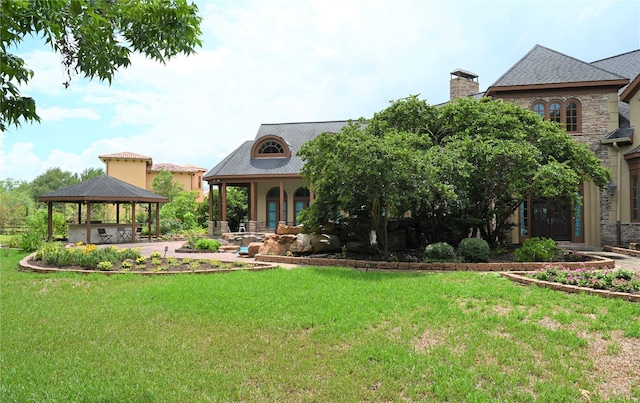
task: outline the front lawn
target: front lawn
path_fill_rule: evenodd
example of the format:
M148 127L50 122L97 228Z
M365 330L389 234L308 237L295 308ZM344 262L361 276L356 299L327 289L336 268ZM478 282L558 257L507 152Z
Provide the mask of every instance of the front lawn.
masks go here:
M145 277L134 274L111 275L63 273L43 275L16 271L17 261L25 255L10 250L11 257L0 256L0 401L362 401L366 400L479 401L564 401L620 399L640 399L640 304L585 295L565 294L537 287L523 287L493 274L469 273L395 273L365 272L339 268L312 268L205 275L187 275Z

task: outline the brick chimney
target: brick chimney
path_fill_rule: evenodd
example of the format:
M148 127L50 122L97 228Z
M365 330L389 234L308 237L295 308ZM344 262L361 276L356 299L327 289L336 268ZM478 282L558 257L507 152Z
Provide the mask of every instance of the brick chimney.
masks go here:
M479 87L478 76L471 72L460 69L456 69L449 74L451 74L450 89L450 99L451 101L458 98L468 97L475 94L479 93Z

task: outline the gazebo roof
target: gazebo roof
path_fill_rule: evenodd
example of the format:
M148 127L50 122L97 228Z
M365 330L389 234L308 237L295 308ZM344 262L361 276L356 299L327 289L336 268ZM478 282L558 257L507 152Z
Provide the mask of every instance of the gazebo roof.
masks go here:
M79 202L83 201L96 202L129 202L152 203L163 203L168 202L167 198L107 175L102 175L59 190L41 196L37 199L42 202L56 201L57 202Z

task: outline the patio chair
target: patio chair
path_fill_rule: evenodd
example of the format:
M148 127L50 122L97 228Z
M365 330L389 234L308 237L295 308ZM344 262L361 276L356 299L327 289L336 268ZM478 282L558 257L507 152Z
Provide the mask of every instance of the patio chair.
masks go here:
M112 235L107 234L106 229L102 228L98 228L98 233L100 237L100 243L111 243L111 241Z
M142 230L142 227L136 227L135 237L136 241L140 241L141 234Z
M239 223L239 227L238 232L246 232L246 227L244 222L240 222L242 223Z

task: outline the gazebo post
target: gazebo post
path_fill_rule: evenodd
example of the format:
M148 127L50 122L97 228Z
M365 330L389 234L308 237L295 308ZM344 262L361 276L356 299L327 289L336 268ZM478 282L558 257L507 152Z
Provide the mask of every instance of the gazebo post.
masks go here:
M50 242L52 241L53 231L53 222L52 224L53 219L52 214L53 216L52 205L53 207L53 202L49 201L47 204L48 208L48 241Z
M159 213L160 207L160 203L156 203L156 208L155 212L156 218L156 239L160 238L159 237L160 231L160 211Z
M136 242L136 204L135 202L131 202L131 214L132 220L131 229L132 227L131 236L131 240L132 242Z
M78 224L81 224L82 208L82 204L80 201L78 204Z
M86 230L87 236L86 243L89 244L91 243L91 202L87 200L87 204L86 225Z
M118 202L116 202L116 223L119 224L120 222L120 203Z
M147 208L148 229L148 240L151 241L151 221L152 213L151 209L152 205L149 201Z

